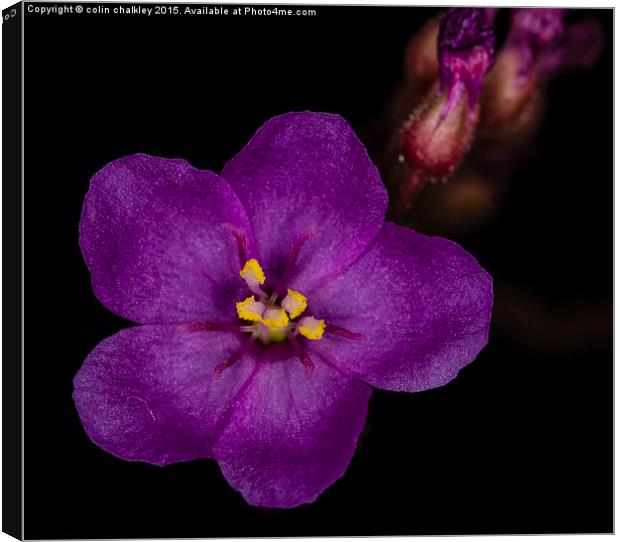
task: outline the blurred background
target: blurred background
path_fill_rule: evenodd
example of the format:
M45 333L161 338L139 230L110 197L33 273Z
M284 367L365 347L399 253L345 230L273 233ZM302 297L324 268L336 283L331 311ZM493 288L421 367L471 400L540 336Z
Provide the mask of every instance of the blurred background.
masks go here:
M496 297L490 344L447 386L414 395L375 391L370 402L367 424L348 472L313 504L286 511L251 508L228 486L214 461L197 461L163 468L118 460L91 443L81 426L71 398L73 377L95 344L130 323L112 314L95 299L78 245L78 221L91 175L111 160L137 152L184 158L196 167L219 171L269 117L289 111L308 110L339 113L353 125L389 185L390 163L385 164L385 116L404 81L404 56L411 37L439 10L428 8L313 6L315 17L298 17L25 15L25 308L26 366L25 537L30 538L82 538L466 534L612 532L612 293L613 191L612 10L578 10L567 15L577 20L586 15L601 23L605 40L601 56L592 69L559 75L546 86L544 116L525 153L503 175L427 185L400 221L426 233L454 238L476 257L494 279ZM497 20L499 46L507 33L508 10L500 10ZM491 143L471 149L495 157Z

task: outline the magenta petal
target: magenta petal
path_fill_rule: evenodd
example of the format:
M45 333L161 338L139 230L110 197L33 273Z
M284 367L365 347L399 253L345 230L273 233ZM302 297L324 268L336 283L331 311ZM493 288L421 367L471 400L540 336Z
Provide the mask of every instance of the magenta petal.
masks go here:
M358 437L364 425L371 389L360 381L345 376L322 363L317 363L313 377L306 378L303 365L292 356L290 359L271 360L259 366L243 396L237 403L231 418L214 448L214 454L226 478L232 487L240 491L250 505L287 508L314 501L318 495L343 475L353 455Z
M317 231L303 244L290 286L305 291L337 275L355 260L381 228L387 203L387 195L376 168L370 160L364 147L346 121L336 114L304 112L286 114L272 119L262 126L242 151L225 165L222 174L232 185L247 211L254 232L261 261L267 268L267 275L281 275L295 241L315 226Z
M321 341L307 341L309 353L329 360L343 370L358 376L373 386L384 389L414 392L443 385L453 379L461 368L471 362L487 342L493 296L491 278L470 255L455 243L439 238L428 237L387 222L367 253L344 273L325 287L309 295L310 303L309 309L315 316L326 319L327 325L336 325L364 336L365 340L357 341L327 333Z
M238 275L240 268L237 243L224 224L231 224L244 233L250 244L252 240L248 221L242 206L227 182L211 172L196 170L185 161L135 155L117 160L107 165L93 177L84 205L80 225L80 244L91 275L94 292L101 302L114 312L135 322L148 323L175 323L201 320L236 321L235 303L245 285Z
M211 447L219 426L224 420L231 402L240 391L253 369L254 363L244 357L227 370L215 381L212 377L214 367L240 348L243 338L230 333L204 332L189 332L182 326L165 325L127 328L104 340L89 354L74 380L74 400L83 425L93 442L119 458L127 460L138 460L160 465L212 456Z

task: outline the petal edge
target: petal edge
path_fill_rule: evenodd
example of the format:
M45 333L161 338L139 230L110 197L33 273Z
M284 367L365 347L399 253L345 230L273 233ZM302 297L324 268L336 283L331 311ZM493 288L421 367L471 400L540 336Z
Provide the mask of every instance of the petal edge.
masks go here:
M310 309L317 317L325 318L327 322L364 335L365 341L354 341L327 334L324 339L308 346L308 350L329 360L341 369L378 388L399 391L416 392L443 385L455 378L461 368L472 362L487 342L492 308L492 279L471 255L454 242L439 238L426 236L387 222L369 250L344 273L326 286L309 295Z
M227 182L213 173L196 169L184 160L159 158L141 154L122 158L109 163L93 176L83 207L80 222L80 246L90 272L94 293L106 307L123 317L135 322L157 324L207 320L218 321L235 321L234 300L243 286L238 276L239 262L237 243L226 230L224 224L231 224L244 233L252 251L253 239L245 211Z
M241 346L241 337L230 333L208 332L189 332L182 326L160 326L140 326L124 329L100 342L87 357L74 379L73 398L84 429L94 443L119 458L131 461L144 461L161 466L175 462L212 457L211 447L229 410L231 402L255 369L253 362L245 357L232 366L215 382L212 378L213 368Z
M255 236L260 257L269 269L267 274L281 275L294 241L315 226L317 231L305 242L289 286L294 289L306 291L334 277L354 261L381 229L387 205L387 193L376 168L369 158L365 148L347 122L337 114L305 112L286 113L268 120L256 133L242 150L224 166L222 174L231 184L247 211Z
M242 494L249 504L257 506L290 508L315 501L318 496L344 474L353 456L359 435L364 425L371 388L359 381L345 376L323 363L318 363L312 380L306 378L302 364L294 357L261 364L243 398L238 404L214 447L214 454L223 474L231 486Z

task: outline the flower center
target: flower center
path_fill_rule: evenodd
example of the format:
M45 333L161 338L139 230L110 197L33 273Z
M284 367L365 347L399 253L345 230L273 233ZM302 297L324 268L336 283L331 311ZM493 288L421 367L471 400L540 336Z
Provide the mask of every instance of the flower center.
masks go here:
M298 339L299 335L311 340L321 340L326 331L335 336L352 341L361 341L365 339L363 335L332 324L327 327L325 321L310 315L303 316L308 306L307 298L300 292L286 288L302 246L316 232L316 225L311 225L297 238L293 244L289 258L282 276L271 294L266 293L262 288L265 282L265 274L257 259L247 259L247 243L244 233L231 224L226 223L221 226L236 240L241 268L240 276L244 279L253 295L236 303L237 313L240 319L250 323L243 325L202 321L186 324L185 328L190 332L200 332L217 331L250 333L250 337L239 349L217 365L213 372L213 378L217 380L225 370L233 365L247 353L257 338L265 345L282 342L287 338L297 357L304 366L306 377L312 378L315 368L314 363Z
M261 287L265 282L265 275L262 268L256 259L249 259L245 264L240 272L240 276L245 280L253 295L236 304L237 313L240 319L252 322L249 326L244 326L243 330L249 332L265 344L282 342L288 337L294 344L296 335L301 335L311 340L320 340L323 336L326 324L324 320L317 319L310 315L303 316L300 320L295 320L303 314L307 307L307 299L302 293L288 288L286 294L279 302L279 287L269 296Z

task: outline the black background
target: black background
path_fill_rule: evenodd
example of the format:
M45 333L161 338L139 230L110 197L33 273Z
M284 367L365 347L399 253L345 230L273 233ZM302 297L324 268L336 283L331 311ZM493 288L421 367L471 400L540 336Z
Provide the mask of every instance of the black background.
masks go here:
M409 37L436 9L315 6L317 17L244 17L41 16L25 14L25 259L26 371L25 534L27 538L267 536L600 532L612 531L612 340L598 349L559 356L538 355L493 333L487 349L448 386L418 394L373 393L367 424L348 472L313 504L286 511L251 508L227 485L214 461L206 460L163 467L120 461L92 444L82 428L71 398L72 378L89 352L105 337L130 324L103 308L93 295L77 241L80 210L90 177L110 160L137 152L186 159L196 167L219 171L266 119L292 109L337 112L358 127L383 109L401 75L402 54ZM461 241L490 273L534 288L554 300L570 300L591 297L612 301L612 10L591 12L604 24L607 42L603 56L593 71L558 77L550 86L548 114L535 157L516 174L506 206L484 231Z

